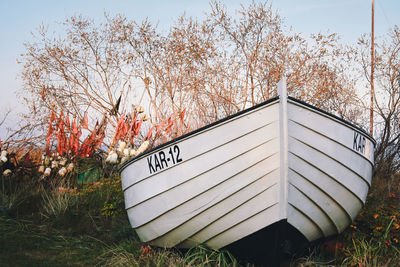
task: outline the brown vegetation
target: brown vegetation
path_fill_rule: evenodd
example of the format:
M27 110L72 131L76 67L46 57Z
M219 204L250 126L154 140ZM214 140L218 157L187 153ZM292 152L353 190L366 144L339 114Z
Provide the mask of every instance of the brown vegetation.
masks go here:
M305 101L350 121L367 130L371 61L369 35L361 36L357 45L343 46L336 34L317 34L307 37L289 31L270 4L253 2L237 11L236 15L231 15L221 3L212 0L206 19L199 21L183 16L179 17L166 33L161 33L155 24L147 20L139 23L120 15L113 16L105 15L105 24L98 24L82 16L73 16L62 24L64 32L56 37L43 26L36 32L34 41L26 43L26 51L21 57L23 87L20 94L31 112L24 115L24 124L5 140L0 140L1 150L8 151L7 166L16 167L15 171L2 174L6 169L6 160L1 163L3 188L5 182L15 186L1 192L3 211L11 212L29 197L15 192L23 192L47 181L51 191L67 179L56 180L60 173L53 171L49 177L37 171L39 166L50 167L53 161L61 162L65 158L76 167L66 174L75 184L78 176L88 170L102 168L101 177L112 178L116 168L109 165L110 160L104 161L102 150L110 150L107 159L113 154L122 159L125 155L125 145L130 156L135 155L144 143L158 144L276 96L277 81L286 76L289 95ZM400 156L400 32L397 26L382 39L375 42L375 128L374 136L377 140L373 187L365 210L343 237L348 239L341 251L358 257L348 257L342 262L354 266L364 260L374 266L371 255L376 252L382 259L399 248L398 204ZM105 211L114 211L107 201L100 204ZM87 129L87 136L81 136L82 128ZM47 143L48 149L46 156L41 158ZM7 114L0 118L0 125L5 121ZM50 195L42 201L52 201ZM90 162L95 154L100 157ZM59 165L58 172L65 165ZM118 251L110 254L118 256ZM327 245L329 251L333 246Z
M339 44L337 34L324 35L316 34L307 39L286 29L279 15L274 12L271 5L255 3L241 9L236 17L228 14L224 6L214 0L205 20L199 21L183 16L178 18L167 34L161 34L155 25L146 20L139 24L120 15L114 17L106 16L106 23L99 25L81 16L75 16L63 22L65 33L56 38L43 27L38 30L36 42L26 43L26 51L21 60L24 66L22 74L24 99L32 111L27 118L31 123L29 129L42 127L52 110L71 114L80 122L86 113L93 118L100 117L104 114L111 114L110 122L115 128L118 116L115 108L119 96L121 96L120 114L131 109L131 104L146 105L153 121L163 121L171 114L177 114L186 110L187 131L232 114L275 96L277 83L283 76L287 77L289 94L353 121L361 111L356 102L355 79L349 75L347 61L350 52Z

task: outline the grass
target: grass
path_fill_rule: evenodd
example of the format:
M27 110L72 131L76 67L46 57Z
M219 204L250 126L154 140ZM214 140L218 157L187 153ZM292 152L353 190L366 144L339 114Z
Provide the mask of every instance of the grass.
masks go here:
M38 225L31 221L25 220L6 219L0 216L0 245L1 249L0 258L0 266L64 266L92 264L96 259L96 255L100 255L103 250L103 246L100 241L95 240L88 236L82 236L68 235L55 231L48 231L46 225Z
M210 249L202 245L185 252L175 250L153 248L140 243L139 239L131 228L126 215L119 177L113 174L96 182L88 183L75 188L57 183L44 183L33 173L24 174L16 173L12 176L2 177L0 216L0 266L177 266L252 266L248 263L239 262L227 251ZM384 180L375 179L365 206L356 220L343 234L327 242L310 247L309 251L288 263L287 266L400 266L400 200L400 179Z
M98 182L83 185L78 189L70 189L69 187L55 186L41 182L39 177L34 178L30 175L22 176L18 172L12 176L0 177L6 186L2 187L1 195L0 236L0 266L69 266L96 265L102 261L101 257L106 251L119 243L132 241L140 245L134 232L130 226L123 208L123 201L119 178L115 176ZM11 206L10 200L15 199Z
M75 199L72 195L73 194L65 193L53 192L47 193L44 189L42 195L43 199L43 203L42 208L43 208L43 212L42 214L48 218L52 217L56 218L61 217L67 212L70 206L74 205L74 203L73 203Z
M216 250L205 247L205 246L200 245L193 248L188 251L185 256L185 263L191 266L239 266L238 262L229 251L223 250Z
M221 253L219 251L208 249L202 246L195 248L184 256L180 251L165 249L158 249L141 245L134 233L130 233L131 239L121 239L121 241L107 243L107 240L101 240L89 235L79 235L63 230L51 228L47 225L39 225L27 220L17 220L0 217L0 246L2 249L0 253L0 266L81 266L85 265L96 266L209 266L238 266L232 256L225 251Z
M177 252L172 250L162 249L153 249L149 247L145 246L138 248L137 245L138 243L129 242L124 242L119 244L106 250L104 254L100 257L102 266L185 266L184 260L182 257L182 255Z

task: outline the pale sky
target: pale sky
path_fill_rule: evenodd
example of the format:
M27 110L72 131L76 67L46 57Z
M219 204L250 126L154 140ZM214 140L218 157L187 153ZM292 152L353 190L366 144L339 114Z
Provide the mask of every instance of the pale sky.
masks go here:
M80 14L92 18L97 22L104 22L104 11L111 15L122 14L128 18L139 22L146 18L155 23L159 23L159 29L167 30L174 20L185 12L189 16L202 19L205 12L209 12L209 0L203 0L141 0L12 0L0 0L0 122L7 109L12 111L6 122L0 128L0 137L3 141L7 136L6 126L12 127L17 119L17 113L23 111L23 106L15 94L21 87L21 82L18 77L22 66L16 64L16 60L24 50L23 42L32 40L30 32L34 32L42 24L57 29L56 22L60 22L73 15ZM372 0L270 0L274 9L276 9L284 20L287 27L292 27L294 32L301 33L305 36L315 33L338 33L343 41L350 44L355 43L360 35L371 31L371 12ZM375 36L380 37L395 25L400 25L400 0L375 0ZM248 5L252 1L238 0L220 0L231 10L238 9L241 4Z

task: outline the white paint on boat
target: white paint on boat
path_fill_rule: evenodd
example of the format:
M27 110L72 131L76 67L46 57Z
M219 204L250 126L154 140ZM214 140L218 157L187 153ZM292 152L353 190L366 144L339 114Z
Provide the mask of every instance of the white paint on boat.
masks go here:
M368 135L356 127L334 116L291 98L286 98L286 88L284 80L280 85L280 97L272 100L193 132L143 154L125 163L121 169L122 183L129 220L142 241L161 247L177 247L189 248L202 242L213 248L221 248L281 220L285 220L297 229L310 241L342 232L355 218L364 204L371 183L374 142Z

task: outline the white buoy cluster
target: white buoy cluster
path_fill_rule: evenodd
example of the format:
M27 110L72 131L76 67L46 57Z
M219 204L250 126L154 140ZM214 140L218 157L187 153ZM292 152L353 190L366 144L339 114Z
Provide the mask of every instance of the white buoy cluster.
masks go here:
M39 167L39 173L42 173L44 177L46 177L51 175L51 173L56 173L61 176L63 176L69 172L73 171L75 166L73 162L68 162L68 159L59 155L58 153L55 153L51 155L42 155L42 163Z
M135 149L135 147L132 143L128 144L126 141L133 137L122 136L124 137L119 136L119 127L120 123L126 127L135 130L130 130L131 135L135 131L134 137L138 133L142 122L149 120L148 114L144 113L144 109L141 105L136 105L131 108L135 111L121 118L116 130L113 140L110 145L110 149L108 154L105 160L107 163L114 164L123 163L132 158L144 152L149 146L149 141L146 140L142 142L140 146ZM119 142L116 144L113 142Z
M8 154L7 150L1 150L0 157L0 166L2 165L8 161ZM5 169L2 174L5 176L7 176L11 174L13 172L9 169Z
M115 149L111 149L107 156L106 161L108 163L114 164L121 163L121 164L134 157L137 156L142 153L147 149L149 145L149 141L145 141L141 144L137 150L135 150L132 146L128 146L125 141L119 141L118 149L114 150Z

